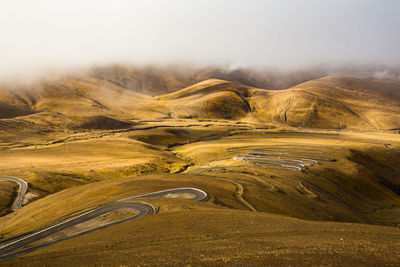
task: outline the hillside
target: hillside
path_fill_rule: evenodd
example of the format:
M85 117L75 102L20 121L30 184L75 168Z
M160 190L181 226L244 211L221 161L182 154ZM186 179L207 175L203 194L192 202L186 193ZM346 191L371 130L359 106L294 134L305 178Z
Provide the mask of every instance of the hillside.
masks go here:
M14 211L10 208L22 186L3 179L0 185L0 260L2 265L58 265L66 261L71 264L89 264L97 258L105 264L129 264L135 254L135 262L162 265L166 263L177 264L231 265L249 263L296 265L298 260L317 265L393 264L399 259L398 247L400 199L399 166L400 145L399 128L399 82L392 80L377 80L330 76L310 81L282 90L266 90L223 79L206 79L188 86L155 96L144 94L113 81L82 75L71 74L23 87L3 89L0 100L3 106L0 122L0 171L2 176L21 178L28 184L26 194L21 197L21 208ZM143 207L129 208L120 205L140 205L124 198L181 187L202 190L207 195L199 201L189 201L191 193L171 193L153 198L142 198L139 203L153 208L144 213ZM94 214L105 207L116 207L116 209L81 222L87 214ZM169 259L170 252L180 255ZM108 223L122 223L106 228ZM128 217L139 215L145 218Z
M167 95L160 96L159 98L169 108L171 116L181 118L223 119L240 119L250 112L247 100L248 92L249 87L243 85L216 79L211 79L196 84L189 87Z
M264 90L226 81L213 79L204 81L170 94L158 97L169 107L172 116L187 118L233 119L244 119L250 116L264 123L306 128L345 129L380 130L400 129L400 82L388 80L376 80L331 76L307 82L285 90Z
M127 127L132 124L131 120L137 118L151 118L162 116L156 104L151 97L133 92L112 83L83 76L67 75L57 79L42 81L32 85L19 88L8 88L1 90L0 100L3 104L0 109L0 130L9 132L32 131L54 131L58 132L67 129L88 129L105 128L114 129Z
M4 266L22 265L27 266L54 265L90 265L100 262L105 265L131 265L134 258L135 264L145 265L177 265L226 266L238 265L269 266L299 266L303 263L316 266L395 266L400 259L398 251L400 231L394 228L356 224L311 222L264 213L254 213L247 211L230 212L226 210L209 210L176 211L128 222L63 242L19 258L6 262Z
M331 76L306 82L284 90L265 90L225 80L211 79L197 83L171 93L153 97L138 93L112 82L80 75L67 75L60 78L41 82L29 87L1 90L0 99L0 129L9 130L59 131L66 129L126 128L141 120L152 120L166 118L219 119L258 121L262 124L310 128L376 130L400 129L400 82L395 80L376 80Z
M329 76L321 79L310 81L282 91L256 91L252 100L253 105L259 117L264 121L275 120L292 126L299 127L346 129L385 130L400 128L400 82L388 80L388 81Z

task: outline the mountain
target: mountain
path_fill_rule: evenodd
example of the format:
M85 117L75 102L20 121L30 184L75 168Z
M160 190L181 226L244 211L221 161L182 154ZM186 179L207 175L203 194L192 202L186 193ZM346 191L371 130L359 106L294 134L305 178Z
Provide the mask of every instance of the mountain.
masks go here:
M114 83L120 86L134 91L140 93L153 96L171 93L205 80L212 79L228 80L229 81L249 86L267 89L284 89L306 81L326 76L326 72L319 70L308 70L300 71L282 72L275 70L255 70L246 68L212 67L194 68L190 66L179 65L165 66L144 66L112 65L94 67L90 69L87 75L94 78Z
M380 80L333 76L308 81L287 89L277 90L265 90L235 82L218 79L208 79L173 92L152 97L135 91L110 81L85 75L67 75L55 80L42 82L30 87L0 90L0 128L12 128L17 120L20 128L40 127L49 128L110 128L127 127L135 121L152 119L171 118L255 120L262 124L285 125L293 127L334 129L387 130L400 129L400 80Z
M197 263L201 265L259 263L282 265L298 264L299 260L317 265L343 265L392 265L398 262L400 194L399 172L400 139L398 131L385 131L400 128L400 84L399 80L328 76L273 90L264 88L257 75L241 71L230 71L226 79L211 77L226 73L217 69L199 72L154 69L147 74L122 69L110 74L108 68L95 77L91 73L70 74L28 85L17 85L0 89L0 167L2 178L0 189L0 241L3 247L0 258L39 249L30 254L1 262L12 266L29 265L59 265L66 262L89 264L96 261L108 264L131 264L133 255L137 255L136 263L159 265ZM130 221L124 221L146 214L139 210L121 208L85 221L73 219L107 207L117 207L145 194L176 188L181 192L142 200L154 206L155 214ZM22 187L7 180L7 176L23 178L28 184L28 190L23 198L22 208L13 212L11 208ZM196 188L208 194L202 201L189 201L194 196L181 188ZM45 227L52 229L45 238L40 235ZM68 228L64 229L50 227L61 223ZM24 234L37 237L30 240ZM272 254L265 254L266 246Z
M387 130L400 128L400 82L393 80L375 80L345 77L330 76L306 82L284 90L270 90L260 89L226 81L213 79L205 81L167 95L160 96L160 100L167 100L173 116L191 118L195 117L200 118L243 119L249 116L255 117L262 122L308 128L343 129Z

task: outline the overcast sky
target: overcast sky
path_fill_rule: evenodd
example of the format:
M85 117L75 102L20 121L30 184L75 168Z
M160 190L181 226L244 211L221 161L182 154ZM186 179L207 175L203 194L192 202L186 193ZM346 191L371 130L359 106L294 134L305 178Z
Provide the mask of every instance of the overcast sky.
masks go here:
M72 66L84 66L95 63L121 62L136 63L169 63L178 62L202 64L227 64L235 66L253 66L297 67L323 63L341 64L346 63L369 63L400 64L400 0L212 0L67 0L0 0L0 76L5 77L24 72L31 72L45 68Z

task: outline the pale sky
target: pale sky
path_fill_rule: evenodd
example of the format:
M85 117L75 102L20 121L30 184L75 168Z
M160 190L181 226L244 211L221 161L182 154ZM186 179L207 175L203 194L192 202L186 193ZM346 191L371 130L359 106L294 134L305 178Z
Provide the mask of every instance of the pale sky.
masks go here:
M0 78L22 73L27 73L49 68L84 66L92 64L117 62L136 63L183 63L249 66L298 67L318 64L375 63L393 65L400 65L400 0L226 0L52 0L0 0Z

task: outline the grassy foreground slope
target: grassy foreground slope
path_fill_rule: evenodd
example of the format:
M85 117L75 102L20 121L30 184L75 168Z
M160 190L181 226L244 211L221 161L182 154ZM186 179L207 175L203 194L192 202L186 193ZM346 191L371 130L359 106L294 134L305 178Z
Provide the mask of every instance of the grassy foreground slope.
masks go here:
M159 212L167 212L184 209L185 205L189 204L193 206L189 210L196 207L201 209L205 208L224 209L228 207L238 209L244 209L238 201L233 197L232 192L236 189L233 185L216 180L212 181L201 175L165 174L152 174L135 176L122 179L111 179L95 183L72 187L40 199L13 213L7 215L0 218L1 225L0 232L1 239L7 238L27 232L49 225L56 223L63 219L66 219L79 212L95 208L106 203L113 202L128 197L167 189L183 187L193 187L201 189L207 192L210 196L208 202L198 203L190 201L183 205L179 201L175 204L167 199L152 199L144 200L154 204L159 208Z
M400 229L387 227L329 222L325 223L306 221L265 213L253 213L248 211L214 210L203 210L179 211L155 215L128 222L63 242L35 252L17 259L4 262L5 266L22 265L27 266L50 265L64 266L79 265L142 265L146 266L163 265L182 265L189 264L210 266L225 265L280 266L284 265L299 266L309 265L326 266L396 266L400 260L398 249L400 242Z
M159 209L157 214L127 222L75 238L41 249L18 258L1 262L3 266L21 265L28 266L51 265L69 266L74 265L171 265L180 264L225 265L240 264L262 266L291 265L298 266L306 264L319 265L339 265L343 266L358 265L374 266L378 265L395 266L400 259L398 251L400 236L400 228L348 223L306 221L264 212L250 212L238 201L233 193L235 189L234 185L205 175L183 174L172 174L168 175L149 175L104 181L93 184L74 187L38 200L16 212L0 218L3 238L13 236L54 223L75 214L124 197L170 188L188 186L202 189L210 195L206 202L196 202L173 198L139 199L153 204Z

